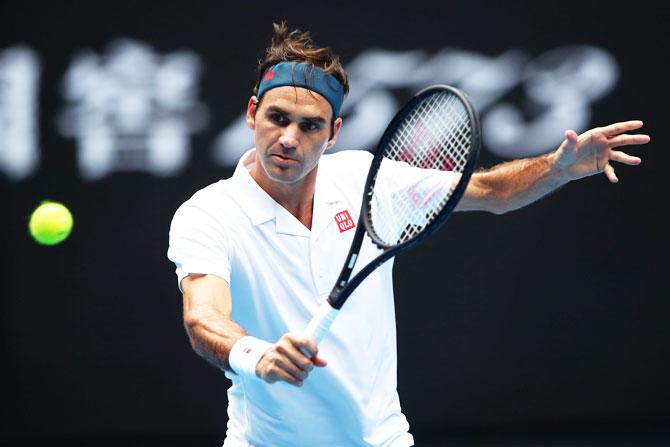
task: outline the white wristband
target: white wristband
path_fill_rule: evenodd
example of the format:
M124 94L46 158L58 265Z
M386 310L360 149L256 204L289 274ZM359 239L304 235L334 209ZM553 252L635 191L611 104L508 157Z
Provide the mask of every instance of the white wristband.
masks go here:
M252 378L259 378L256 374L256 365L266 350L270 348L273 344L251 336L244 336L236 342L230 352L229 359L229 364L232 370L239 375Z

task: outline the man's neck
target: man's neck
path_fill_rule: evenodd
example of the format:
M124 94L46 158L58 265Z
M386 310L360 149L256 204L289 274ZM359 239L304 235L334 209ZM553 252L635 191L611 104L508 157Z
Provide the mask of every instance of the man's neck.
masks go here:
M311 230L313 210L313 204L318 166L316 167L298 183L288 184L274 181L266 176L259 175L258 170L263 168L257 164L250 170L250 175L263 190L279 204L289 212L307 228Z

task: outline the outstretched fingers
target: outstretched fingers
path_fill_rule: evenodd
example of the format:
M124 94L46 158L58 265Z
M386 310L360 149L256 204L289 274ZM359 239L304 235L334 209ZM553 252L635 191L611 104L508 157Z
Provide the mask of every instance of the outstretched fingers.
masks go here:
M617 162L629 165L638 165L642 162L639 158L614 149L618 147L640 145L647 144L650 140L649 135L626 133L643 127L643 122L639 120L620 122L603 127L594 128L579 135L573 130L566 130L565 139L559 148L556 164L560 169L564 169L570 179L581 178L603 172L611 183L617 183L618 179L615 173L613 163Z
M623 152L619 151L611 151L610 156L610 160L622 163L628 165L638 165L641 163L641 159L638 157L632 156Z
M637 145L646 144L650 141L650 137L648 135L640 134L631 135L627 134L621 134L608 139L611 147L615 147L633 145Z
M599 130L608 138L607 144L609 148L647 144L650 140L649 135L639 134L626 134L625 132L638 129L644 125L640 119L612 124ZM622 163L628 165L639 165L642 160L638 157L632 156L621 151L614 150L610 150L608 157L609 159L602 169L608 180L612 183L617 183L619 180L612 165L608 162L612 161Z
M615 173L614 169L611 164L608 163L604 165L603 171L606 176L611 183L618 183L618 179Z
M622 122L612 124L599 129L608 137L610 137L621 134L628 131L633 130L639 129L643 126L643 122L640 120L634 120L630 121Z

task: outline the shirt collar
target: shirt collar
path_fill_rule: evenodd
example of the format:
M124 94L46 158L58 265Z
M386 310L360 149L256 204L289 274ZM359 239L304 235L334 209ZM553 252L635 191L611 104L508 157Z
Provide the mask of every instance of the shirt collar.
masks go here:
M256 226L271 220L276 219L280 212L289 213L262 189L250 175L248 166L253 160L255 148L251 148L242 155L231 178L236 186L234 199L249 217L253 225ZM317 174L314 202L312 230L325 217L332 219L332 216L319 216L323 212L327 212L331 205L345 200L342 194L324 169L320 169ZM279 220L284 221L286 216L281 215Z
M249 163L249 161L254 155L255 148L252 148L243 154L238 163L233 175L232 179L236 187L235 196L234 198L251 220L253 225L255 226L275 218L275 207L276 203L256 182L251 176L245 162Z

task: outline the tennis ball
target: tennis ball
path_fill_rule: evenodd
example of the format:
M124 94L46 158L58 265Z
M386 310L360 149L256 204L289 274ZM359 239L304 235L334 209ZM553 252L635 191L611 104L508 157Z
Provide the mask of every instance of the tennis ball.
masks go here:
M38 206L33 212L29 221L29 230L31 235L38 243L46 245L55 245L66 239L69 235L73 226L73 217L69 210L63 205L57 202L45 201Z

